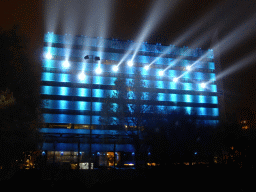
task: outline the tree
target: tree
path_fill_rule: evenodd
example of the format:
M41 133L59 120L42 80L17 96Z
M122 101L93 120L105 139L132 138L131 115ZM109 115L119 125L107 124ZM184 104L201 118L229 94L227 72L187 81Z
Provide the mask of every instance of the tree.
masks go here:
M128 135L132 138L135 151L135 155L136 167L138 160L138 155L142 149L142 139L141 132L147 123L148 114L152 113L153 105L150 105L150 99L154 98L155 100L157 93L153 92L151 95L148 91L153 89L147 89L147 86L143 80L142 76L137 69L134 74L134 78L128 82L124 77L118 76L115 82L115 91L111 96L104 100L102 107L101 117L100 118L102 123L107 122L109 123L108 119L111 119L114 125L115 125L126 130Z
M101 124L104 128L105 129L109 126L115 124L115 120L113 116L114 115L113 111L114 113L114 104L112 102L110 95L109 95L105 98L104 99L102 104L101 115L99 119L99 120Z
M116 103L114 110L116 118L116 124L122 127L126 127L124 126L127 125L127 113L129 112L128 105L127 97L128 95L128 88L126 83L126 79L120 76L118 76L114 83L115 85L115 91L112 97L114 102Z
M242 129L243 125L240 124L236 122L231 122L233 123L228 123L222 124L218 127L214 135L214 141L218 147L222 151L226 153L226 158L228 158L226 162L225 161L222 163L234 164L245 167L246 166L250 167L254 166L255 162L255 157L254 153L256 146L255 138L256 136L256 132L255 130L252 126L248 129Z
M0 58L1 63L0 68L1 74L0 78L1 84L0 90L2 99L8 100L8 95L10 95L9 100L13 101L6 105L7 102L2 102L0 108L0 114L1 118L0 123L0 166L7 168L11 166L16 160L20 160L23 152L37 150L39 142L41 138L38 129L42 121L42 118L40 112L40 107L41 103L39 90L40 86L40 68L39 57L38 61L32 62L32 59L28 57L28 51L27 44L28 42L25 37L18 35L18 27L15 27L8 31L0 30L0 45L1 49Z
M157 163L160 163L160 165L166 166L171 163L177 163L190 162L190 164L195 161L202 161L211 162L216 151L216 143L214 143L214 134L217 127L206 125L207 124L198 123L198 119L194 113L189 114L182 108L178 110L168 110L164 113L159 115L157 119L153 120L154 122L149 121L149 124L145 127L146 135L147 142L150 147L152 159Z
M132 125L132 127L139 132L141 127L145 126L146 120L146 114L150 112L150 105L146 103L147 98L149 97L149 93L144 91L146 91L146 85L142 78L141 73L137 70L135 70L134 77L134 79L129 82L128 86L129 90L128 97L129 101L128 108L129 108L128 113L128 117L127 122L129 129Z

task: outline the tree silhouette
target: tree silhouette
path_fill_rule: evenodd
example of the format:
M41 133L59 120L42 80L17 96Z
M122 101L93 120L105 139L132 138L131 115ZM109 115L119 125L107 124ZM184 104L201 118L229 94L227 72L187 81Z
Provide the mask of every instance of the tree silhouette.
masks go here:
M0 45L1 49L0 58L1 65L0 66L1 75L0 77L1 85L0 89L1 93L1 98L4 98L8 100L8 95L10 95L14 102L8 105L5 105L6 102L1 103L0 110L0 114L1 118L0 123L0 165L4 168L10 167L18 159L19 161L24 151L35 151L38 147L38 142L41 138L37 128L40 127L42 120L40 113L40 107L41 103L39 90L40 86L40 69L39 57L36 65L28 56L27 42L26 38L18 35L18 27L15 27L8 31L0 30Z
M102 104L101 115L99 119L100 122L103 127L103 129L105 129L111 125L115 124L115 120L113 116L114 114L114 102L113 104L110 96L111 95L109 95L105 97Z

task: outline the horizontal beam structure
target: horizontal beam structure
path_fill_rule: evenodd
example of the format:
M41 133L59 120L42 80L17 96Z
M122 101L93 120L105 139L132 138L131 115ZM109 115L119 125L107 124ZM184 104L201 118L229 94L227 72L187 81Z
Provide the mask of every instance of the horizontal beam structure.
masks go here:
M138 131L132 131L134 132L129 131L119 130L98 130L78 129L46 128L42 128L38 130L44 135L45 141L43 144L42 149L44 151L78 151L78 145L80 145L80 151L90 151L90 142L91 144L91 153L109 151L113 151L115 144L115 150L117 151L130 152L134 152L134 148L132 144L132 138L131 140L132 135L136 135ZM91 135L90 133L91 130Z
M44 143L42 147L42 150L45 151L78 151L78 144L76 143L55 143L57 144L51 143ZM92 144L91 149L91 151L92 153L110 151L114 151L114 144ZM134 152L134 147L130 144L115 144L115 151L121 152L119 151L126 152ZM86 151L88 152L90 148L90 145L88 144L80 144L80 150L81 152Z
M124 130L97 130L91 129L93 130L85 129L70 129L52 128L42 128L38 130L42 133L53 134L67 134L72 135L70 134L81 135L90 135L90 130L92 135L103 135L116 136L123 135L121 136L126 136L132 133L130 133ZM134 130L134 134L137 134L136 130L135 132Z

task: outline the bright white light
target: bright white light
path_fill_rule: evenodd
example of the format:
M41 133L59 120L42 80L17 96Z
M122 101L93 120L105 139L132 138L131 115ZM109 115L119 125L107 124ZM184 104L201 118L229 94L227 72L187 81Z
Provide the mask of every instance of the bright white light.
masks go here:
M98 74L101 74L102 72L102 70L99 66L96 70L97 75Z
M63 67L66 68L70 67L70 62L69 64L68 60L67 60L63 62Z
M174 82L178 82L178 78L174 78L173 80Z
M113 66L112 70L115 72L119 71L118 70L118 66Z
M144 67L145 70L148 70L150 68L148 64L147 66Z
M128 66L133 66L133 61L131 60L127 62Z
M47 53L46 56L47 59L52 59L52 55L49 53Z
M84 80L86 76L84 73L85 72L81 72L78 76L79 80Z
M191 70L191 66L187 66L186 69L186 70L190 71Z
M164 71L159 71L159 76L163 76L164 75Z
M203 88L207 87L206 86L206 83L202 83L199 85Z

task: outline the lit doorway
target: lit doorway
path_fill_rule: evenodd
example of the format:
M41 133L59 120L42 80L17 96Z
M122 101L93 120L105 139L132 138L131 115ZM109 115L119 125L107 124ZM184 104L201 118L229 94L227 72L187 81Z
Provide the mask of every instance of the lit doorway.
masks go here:
M120 160L120 154L121 156L120 152L115 152L115 154L114 156L114 152L100 152L96 153L99 155L99 166L105 166L109 167L110 166L114 166L114 162L115 164L116 167L119 164Z

